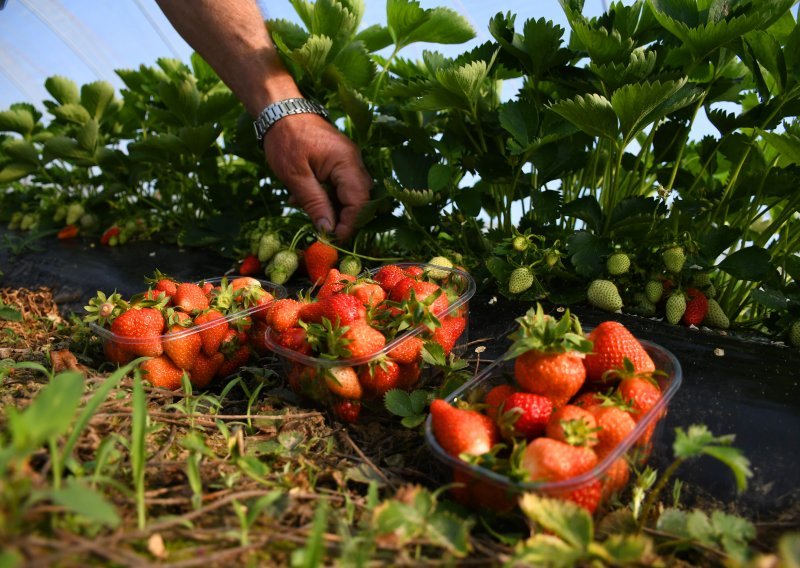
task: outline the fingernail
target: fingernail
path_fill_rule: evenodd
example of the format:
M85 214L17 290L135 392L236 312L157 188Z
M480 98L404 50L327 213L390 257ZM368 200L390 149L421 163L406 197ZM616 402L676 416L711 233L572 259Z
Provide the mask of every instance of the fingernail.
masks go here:
M333 224L328 218L324 218L317 221L316 226L318 231L326 233L332 232L333 228Z

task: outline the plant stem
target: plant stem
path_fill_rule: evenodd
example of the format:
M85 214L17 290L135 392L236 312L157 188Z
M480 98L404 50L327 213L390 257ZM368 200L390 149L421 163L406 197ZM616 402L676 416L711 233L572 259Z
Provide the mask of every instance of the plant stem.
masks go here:
M660 494L663 490L670 479L684 462L684 458L676 458L668 467L660 477L655 487L649 493L644 505L639 519L637 532L641 534Z

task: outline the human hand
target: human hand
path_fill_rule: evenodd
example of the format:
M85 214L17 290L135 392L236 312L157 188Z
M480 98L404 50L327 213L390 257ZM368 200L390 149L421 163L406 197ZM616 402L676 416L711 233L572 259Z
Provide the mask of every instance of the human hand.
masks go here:
M267 133L264 140L264 150L267 161L274 173L287 187L291 195L290 203L299 205L305 210L318 230L334 234L340 240L346 240L354 234L357 215L368 200L372 179L366 170L357 147L324 118L313 114L299 114L285 117L274 124ZM324 187L323 183L329 184L335 196L336 206Z

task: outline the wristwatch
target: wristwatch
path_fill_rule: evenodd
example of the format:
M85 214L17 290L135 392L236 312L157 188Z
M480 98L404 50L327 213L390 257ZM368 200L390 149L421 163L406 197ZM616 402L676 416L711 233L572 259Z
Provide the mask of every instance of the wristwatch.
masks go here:
M264 109L253 123L257 139L261 143L268 130L280 119L290 115L308 113L317 114L327 118L329 113L324 107L315 101L302 98L291 98L272 103Z

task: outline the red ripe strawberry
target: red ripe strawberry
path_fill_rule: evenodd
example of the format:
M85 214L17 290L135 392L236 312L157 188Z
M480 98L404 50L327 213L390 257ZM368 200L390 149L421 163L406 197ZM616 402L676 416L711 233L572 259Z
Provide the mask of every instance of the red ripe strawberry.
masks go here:
M202 341L200 333L178 324L170 326L168 331L163 337L162 343L164 352L179 368L190 371L193 367L202 347ZM188 318L184 313L183 315Z
M400 376L400 369L398 364L394 361L390 359L383 359L378 362L362 366L358 373L359 382L370 395L376 397L381 397L387 392L395 388L399 388Z
M597 422L593 414L584 408L570 404L567 404L554 412L546 426L545 435L551 438L573 445L580 445L593 448L598 442L597 433Z
M305 250L303 257L307 272L312 283L315 285L321 282L332 268L338 264L338 251L329 244L318 239Z
M366 319L366 311L364 307L356 297L342 293L338 293L328 297L318 300L318 317L328 319L332 324L347 325L355 321Z
M617 393L620 395L621 399L632 407L631 414L634 420L638 423L641 418L656 405L661 398L661 391L657 384L653 380L640 376L626 377L621 381L617 388Z
M293 363L289 371L287 377L290 388L296 393L316 401L327 401L331 398L331 394L323 377L324 372L316 368L297 363Z
M457 341L464 331L466 327L466 319L463 317L444 316L441 320L441 327L436 328L433 335L433 340L443 347L445 355L449 355Z
M259 356L265 356L270 352L270 348L266 342L266 336L269 331L269 327L264 321L256 321L253 328L249 333L249 343L251 347L256 353Z
M363 390L356 373L352 366L341 366L339 367L334 367L325 370L325 381L330 391L342 398L356 400L362 398Z
M342 339L347 341L345 348L350 353L350 358L356 358L374 355L378 352L385 346L386 340L382 333L364 321L355 321L349 324L349 329L342 335Z
M602 480L602 497L604 500L623 490L627 484L630 476L630 468L627 461L624 457L620 457L613 462L606 471Z
M502 384L494 387L485 395L483 402L486 406L486 413L493 421L497 422L498 413L505 409L504 404L505 400L513 393L518 392L517 388L512 385L506 384Z
M106 358L111 362L120 365L125 364L132 360L134 356L131 352L126 349L118 342L111 340L107 340L103 345Z
M529 473L531 481L545 481L552 482L563 481L575 477L592 469L597 464L598 458L593 450L584 446L574 446L564 442L545 437L540 437L530 442L524 452L522 459L522 466Z
M481 455L489 452L498 441L498 433L496 425L489 417L476 411L461 409L452 406L442 399L437 399L431 402L430 411L434 436L445 452L457 458L460 454Z
M423 340L417 336L412 336L401 341L389 351L388 356L400 364L410 364L417 363L421 358L422 354Z
M221 377L225 377L235 373L249 361L251 351L248 345L238 345L240 346L228 352L222 347L225 358L218 369L216 376Z
M231 290L235 292L235 291L248 289L256 289L254 288L262 289L261 283L259 280L248 275L242 275L242 276L235 278L230 282L230 286Z
M593 406L602 404L604 400L603 393L596 391L585 391L574 398L570 403L572 405L587 409Z
M607 455L616 447L627 438L636 426L635 422L629 413L617 406L594 406L587 409L594 415L598 426L597 436L598 442L594 449L599 459L603 459Z
M108 246L110 241L112 237L118 237L120 233L120 229L117 225L113 225L104 231L100 238L100 244L104 246Z
M249 254L242 261L240 265L238 270L239 274L245 276L249 276L260 273L262 267L260 262L257 256L253 254Z
M266 322L274 332L280 333L290 328L298 326L299 313L303 305L300 301L289 298L285 298L274 301L269 308L266 317Z
M553 411L553 404L547 397L525 392L516 392L507 397L503 404L503 413L498 420L502 431L514 437L523 437L530 440L543 434Z
M686 289L687 298L686 309L681 320L685 325L689 326L693 325L698 326L703 322L708 312L708 301L703 292L695 288Z
M197 315L194 319L194 324L201 327L199 332L203 353L207 356L211 356L218 351L222 342L226 336L229 329L229 325L222 313L215 309L212 309Z
M332 295L341 292L345 287L348 282L353 282L356 278L348 274L341 273L337 268L331 268L325 277L317 293L317 299L321 299Z
M297 326L288 329L278 334L274 334L273 338L276 343L287 349L310 356L312 352L312 347L307 338L306 330L301 327Z
M424 269L419 266L409 266L404 269L405 274L409 277L416 279L424 275Z
M347 423L356 423L360 414L362 405L360 401L344 399L342 400L338 400L334 402L332 407L334 415L340 420Z
M263 322L266 322L268 307L275 301L275 297L269 292L261 288L254 288L249 295L247 302L251 307L255 308L251 315L253 319Z
M398 363L399 374L398 375L398 388L406 390L410 390L417 385L421 376L421 366L419 362L411 362L413 363L403 364Z
M143 377L155 387L173 390L181 389L181 381L185 371L178 367L167 357L163 355L144 361L140 367L143 373Z
M555 407L563 406L575 395L584 383L586 374L582 360L578 353L572 351L560 353L531 350L522 354L516 358L514 366L514 375L518 383L523 390L549 397Z
M600 479L595 479L584 484L575 489L563 491L548 492L551 497L553 497L573 502L587 510L590 513L594 513L598 506L602 498L602 485Z
M358 298L365 307L375 307L386 299L386 293L378 284L366 282L361 282L351 287L348 292L349 294Z
M401 280L407 277L404 271L399 267L395 265L388 265L379 269L375 274L373 278L381 287L387 293Z
M209 357L205 356L203 353L199 353L195 361L195 363L189 374L190 381L193 387L201 389L207 387L208 385L216 375L224 361L224 355L218 352Z
M128 351L136 355L156 357L162 354L163 350L160 337L165 324L164 318L159 310L152 308L135 308L127 310L111 322L111 331L123 340L118 342Z
M453 483L457 485L450 493L454 500L468 506L478 509L486 509L500 513L507 513L514 509L517 504L517 495L503 487L476 477L467 472L453 468Z
M629 359L633 365L635 373L653 372L656 366L644 348L631 332L620 323L615 321L607 321L598 325L587 337L593 344L593 351L585 356L584 362L588 381L602 381L606 373L623 367L624 359ZM613 376L617 373L608 373ZM610 378L607 374L605 378Z
M406 300L410 299L412 290L417 301L424 301L435 293L439 296L429 304L428 308L431 314L438 315L444 312L449 306L449 301L447 296L438 284L428 282L412 280L412 282L401 298L394 298L394 288L389 296L396 301ZM403 281L397 285L400 286Z
M196 284L192 283L182 283L177 286L173 299L174 305L185 312L203 311L209 307L209 301L208 297L202 288Z
M57 238L60 240L68 240L77 237L79 232L79 228L74 224L70 224L61 229L57 234Z
M215 287L212 283L208 282L204 282L201 287L202 291L210 300L211 294L215 288Z

